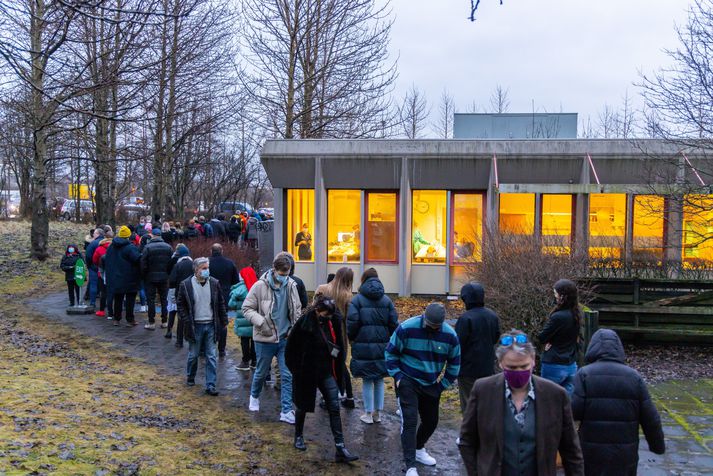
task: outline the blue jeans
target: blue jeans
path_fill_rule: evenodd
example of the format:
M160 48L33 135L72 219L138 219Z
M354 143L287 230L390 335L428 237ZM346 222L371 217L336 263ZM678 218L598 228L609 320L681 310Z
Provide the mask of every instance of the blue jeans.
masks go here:
M98 292L98 279L97 268L89 267L88 272L89 280L88 278L89 294L89 303L91 306L95 306Z
M215 387L216 383L217 356L216 352L215 331L213 322L205 324L195 324L195 342L189 342L189 349L187 365L187 380L194 381L196 375L198 363L198 358L203 348L206 356L205 373L206 388Z
M286 339L282 339L277 343L269 343L255 342L255 351L257 359L257 363L251 387L251 396L258 399L266 379L270 372L271 365L273 358L277 357L281 380L281 411L285 413L293 410L292 397L292 376L285 362L285 355Z
M577 371L577 364L575 362L569 365L544 363L541 364L541 377L551 381L559 385L565 389L571 397L574 387L574 377Z
M369 379L364 378L362 383L364 406L365 412L372 412L375 410L382 411L384 403L384 382L383 378Z
M139 293L140 305L142 306L146 306L147 304L147 298L144 286L144 284L142 281L141 286Z

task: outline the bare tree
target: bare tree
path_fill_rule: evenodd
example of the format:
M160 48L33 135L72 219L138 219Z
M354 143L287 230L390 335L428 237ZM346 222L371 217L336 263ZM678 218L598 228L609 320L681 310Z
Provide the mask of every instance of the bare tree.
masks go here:
M496 88L491 95L489 100L490 104L490 109L492 113L505 113L509 111L510 104L509 93L509 89L504 88L500 85L497 85Z
M439 112L437 122L435 126L436 131L439 137L446 139L453 138L453 131L455 108L455 103L453 98L445 88L442 92L439 105Z
M476 21L475 20L475 14L480 4L481 0L470 0L470 14L468 18L472 22ZM504 0L500 0L500 5L502 5Z
M405 136L409 139L415 139L420 138L427 125L427 119L430 111L425 97L421 91L413 84L410 89L405 94L401 104L398 108L398 116Z

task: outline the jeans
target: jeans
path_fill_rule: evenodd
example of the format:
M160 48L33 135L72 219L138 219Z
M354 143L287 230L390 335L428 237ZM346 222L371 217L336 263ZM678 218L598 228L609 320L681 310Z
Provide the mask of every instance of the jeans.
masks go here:
M75 296L76 298L76 304L81 304L80 297L80 289L74 280L70 281L67 281L67 286L70 306L75 306Z
M338 389L335 379L331 375L318 382L318 387L322 395L325 400L327 409L329 414L330 428L334 439L335 445L344 445L344 439L340 414L340 407ZM303 432L306 412L298 408L295 413L295 437L303 436Z
M272 361L275 356L277 358L281 376L281 412L286 413L292 410L292 376L286 365L285 356L286 339L282 339L277 343L269 343L255 342L255 350L257 358L257 364L251 387L251 396L258 399L266 379L270 371Z
M146 296L148 304L148 320L151 325L155 322L156 309L155 300L155 296L158 292L161 306L161 319L162 323L166 323L168 314L167 310L168 290L168 282L157 282L159 283L146 282L145 285Z
M216 383L217 365L217 360L214 322L203 324L195 323L195 342L189 342L189 350L187 364L187 381L194 381L197 370L199 355L203 349L205 352L205 375L206 389L211 387L215 388Z
M146 294L144 286L144 284L142 281L140 289L138 294L139 294L140 305L143 306L147 305L147 301Z
M559 385L565 389L571 397L574 389L574 377L577 371L577 366L576 362L568 365L544 363L541 364L541 377L551 381Z
M113 297L114 309L114 321L121 321L122 313L122 306L126 306L126 320L129 324L134 322L134 306L137 292L129 292L125 293L114 293Z
M367 412L372 412L375 410L382 411L384 403L384 382L383 378L369 379L364 378L362 386L363 391L364 409Z
M426 387L408 377L403 377L400 381L397 390L398 402L401 412L401 439L404 461L407 468L416 467L415 453L417 449L423 449L426 443L437 427L439 417L440 385L436 384ZM419 417L421 421L417 428Z
M96 299L98 292L98 281L97 268L89 265L88 269L88 273L89 277L88 281L89 297L89 304L94 307L96 303Z

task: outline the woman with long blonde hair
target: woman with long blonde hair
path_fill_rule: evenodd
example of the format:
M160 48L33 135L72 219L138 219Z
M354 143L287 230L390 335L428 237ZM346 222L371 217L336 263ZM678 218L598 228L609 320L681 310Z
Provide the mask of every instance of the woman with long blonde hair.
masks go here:
M343 345L345 356L348 350L348 341L346 329L346 318L349 305L353 296L352 289L354 274L352 269L347 267L341 267L337 271L333 280L329 283L318 286L315 292L315 297L322 295L334 300L338 311L342 317L341 323L342 327ZM346 393L346 397L342 401L342 405L346 408L355 408L351 379L345 363L342 381L338 382L341 393Z

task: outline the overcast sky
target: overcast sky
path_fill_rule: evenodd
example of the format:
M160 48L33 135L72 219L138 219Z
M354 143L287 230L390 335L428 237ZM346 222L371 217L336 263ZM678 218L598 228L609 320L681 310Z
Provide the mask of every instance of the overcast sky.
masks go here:
M505 0L501 7L498 0L481 0L475 24L467 20L469 0L391 0L395 21L392 32L391 49L398 58L399 77L395 94L401 98L412 83L426 93L434 115L441 92L445 87L454 96L457 112L465 112L474 100L482 106L488 104L489 97L498 83L509 90L510 112L531 112L533 98L537 111L578 112L581 124L590 115L593 122L605 103L618 106L627 89L639 105L637 82L641 71L650 72L671 62L662 50L678 46L674 25L685 25L689 1L681 0Z

